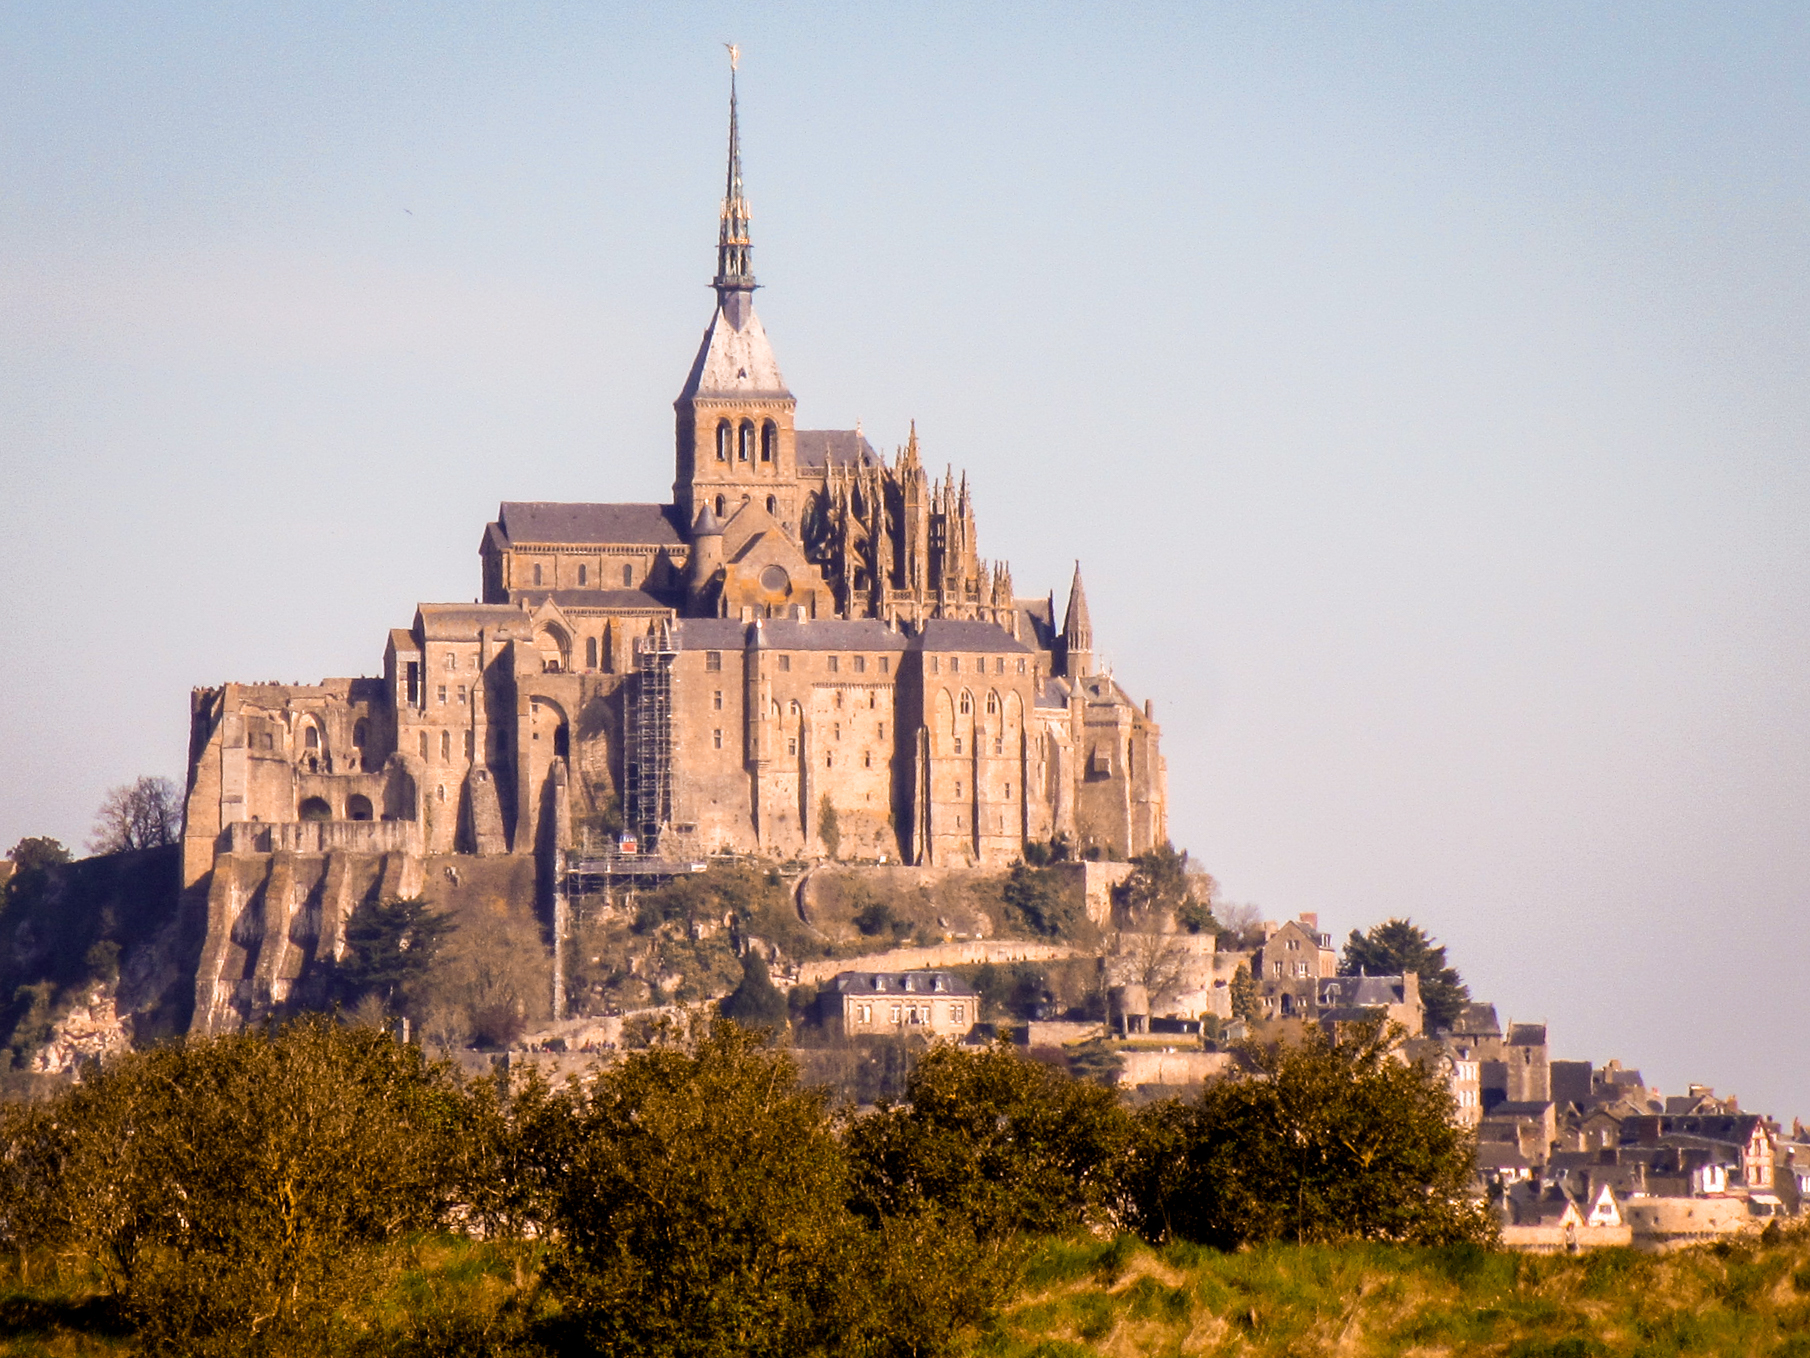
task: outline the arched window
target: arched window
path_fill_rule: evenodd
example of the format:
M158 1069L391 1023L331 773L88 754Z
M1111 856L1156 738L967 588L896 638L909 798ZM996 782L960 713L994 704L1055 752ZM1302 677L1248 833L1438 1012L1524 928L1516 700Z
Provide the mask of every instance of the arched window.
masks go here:
M623 578L622 583L625 588L633 586L634 566L630 563L625 563L623 567L622 576Z
M968 714L971 710L971 701L969 693L964 690L960 697L959 709L962 714Z
M755 449L755 428L752 422L744 420L740 428L740 433L738 453L738 460L744 462L753 461Z
M542 566L536 563L533 567L533 585L539 588L543 582Z
M451 757L451 731L442 730L441 735L441 747L440 752L442 761L449 761Z
M586 668L592 670L596 669L598 664L598 642L595 636L586 638Z
M989 693L986 704L986 710L989 715L993 715L997 713L998 709L998 702L997 695L993 693Z
M368 723L361 718L354 726L352 738L353 745L361 751L368 742Z
M347 807L347 819L354 821L371 821L373 817L373 806L369 798L361 794L354 794L348 798Z
M330 804L320 797L309 797L302 801L299 808L299 818L305 822L321 822L332 819Z
M766 510L770 515L777 513L777 502L775 496L771 495L766 497Z
M726 501L724 495L718 495L715 499L714 511L719 520L723 517L726 511Z
M320 748L320 734L318 728L310 724L305 729L304 745L307 750L317 752Z
M778 431L776 425L773 421L769 420L764 423L762 431L760 460L765 463L775 462L777 458Z
M729 420L723 418L717 426L716 447L716 457L719 462L728 462L731 458L731 448L733 440L733 429Z
M588 582L588 566L581 563L578 567L578 586L585 587Z

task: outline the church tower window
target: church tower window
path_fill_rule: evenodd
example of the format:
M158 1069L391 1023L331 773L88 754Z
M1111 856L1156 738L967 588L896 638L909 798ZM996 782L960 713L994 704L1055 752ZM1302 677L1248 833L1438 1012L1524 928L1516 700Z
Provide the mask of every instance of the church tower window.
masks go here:
M633 582L633 568L632 564L625 564L623 567L623 586L626 588L632 586Z
M588 567L584 564L578 565L578 586L583 587L587 586Z
M776 496L770 495L766 497L766 509L769 514L775 514L777 510Z
M726 512L726 500L724 496L719 494L715 499L714 511L720 520Z
M596 669L598 664L598 639L594 636L586 639L586 665L588 669Z
M716 440L716 459L720 462L728 462L731 457L731 448L733 440L733 432L730 420L724 419L718 422ZM721 511L721 504L719 499L719 515Z
M538 563L533 566L533 582L536 587L540 587L543 582L542 566Z
M738 461L749 462L753 460L755 444L755 427L751 421L743 421L740 430L738 454Z
M764 463L771 463L776 460L778 437L777 425L773 421L767 420L762 427L760 460Z

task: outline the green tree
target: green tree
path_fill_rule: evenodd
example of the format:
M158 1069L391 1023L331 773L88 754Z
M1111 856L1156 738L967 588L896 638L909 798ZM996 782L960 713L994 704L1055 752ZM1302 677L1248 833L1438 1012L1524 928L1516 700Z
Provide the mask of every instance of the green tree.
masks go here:
M433 911L425 899L387 899L358 906L346 924L346 953L337 966L336 979L342 1002L351 1005L367 995L377 998L391 1013L407 1010L433 966L444 940L455 926L450 919Z
M13 863L19 873L38 871L72 861L72 854L59 840L46 836L22 837L6 854L6 858Z
M552 1337L557 1348L642 1358L758 1358L855 1352L939 1352L985 1305L961 1271L970 1265L959 1229L941 1236L908 1217L868 1226L848 1208L849 1170L824 1090L801 1088L789 1057L730 1021L692 1032L689 1049L671 1045L633 1053L568 1096L567 1127L547 1134L560 1167L550 1194L550 1226L556 1243L547 1278L573 1333Z
M1235 971L1229 986L1232 1017L1249 1023L1257 1021L1260 1016L1259 988L1248 966L1240 965Z
M829 858L833 860L838 858L841 842L839 816L827 792L821 798L819 813L819 837Z
M723 1016L751 1029L763 1028L771 1030L775 1036L783 1035L787 1029L788 1011L787 998L772 983L767 961L751 947L742 958L742 979L734 991L721 1002L719 1007Z
M1118 1159L1127 1145L1131 1126L1115 1092L1018 1056L1008 1041L1001 1041L978 1053L943 1044L926 1051L911 1074L904 1106L887 1106L851 1126L847 1142L856 1165L858 1200L877 1218L932 1210L970 1223L981 1239L1000 1239L1020 1233L1057 1231L1110 1220Z
M94 1265L137 1323L147 1350L189 1353L301 1353L324 1348L335 1307L365 1290L376 1253L388 1242L443 1221L455 1194L447 1170L454 1150L443 1137L451 1095L444 1073L426 1065L419 1051L367 1030L350 1030L314 1016L273 1033L251 1032L132 1054L92 1074L57 1099L47 1114L59 1142L52 1156L44 1152L45 1121L6 1120L6 1162L27 1145L53 1176L57 1238L73 1243Z
M1406 919L1393 918L1361 934L1354 929L1346 942L1340 968L1341 975L1398 975L1409 971L1416 972L1428 1030L1449 1029L1457 1020L1463 1005L1470 999L1469 991L1458 972L1447 964L1445 946L1435 944L1423 929Z
M1022 918L1031 930L1047 937L1066 937L1074 935L1086 922L1085 909L1078 893L1062 874L1020 862L1013 864L1002 888L1004 902Z
M1179 1237L1226 1247L1266 1241L1329 1242L1358 1239L1434 1244L1492 1239L1495 1218L1468 1190L1474 1162L1475 1138L1453 1122L1453 1100L1445 1084L1416 1063L1403 1062L1393 1053L1402 1031L1360 1025L1336 1043L1312 1028L1297 1046L1246 1047L1249 1074L1208 1084L1195 1102L1168 1101L1139 1111L1137 1140L1125 1180L1139 1230L1154 1239Z

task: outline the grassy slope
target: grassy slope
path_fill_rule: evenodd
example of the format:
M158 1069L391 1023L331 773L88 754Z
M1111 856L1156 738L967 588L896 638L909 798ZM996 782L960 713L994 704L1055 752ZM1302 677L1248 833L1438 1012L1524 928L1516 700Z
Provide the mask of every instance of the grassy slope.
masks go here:
M1700 1248L1659 1258L1612 1250L1581 1258L1536 1258L1464 1248L1444 1250L1368 1246L1267 1248L1226 1255L1185 1245L1154 1251L1128 1240L1045 1243L1032 1256L1023 1291L993 1332L977 1340L976 1358L1156 1358L1171 1354L1273 1358L1488 1355L1500 1358L1667 1358L1671 1355L1752 1355L1756 1358L1810 1358L1810 1234L1799 1229L1776 1243ZM353 1325L364 1337L347 1351L426 1354L508 1352L509 1313L534 1273L535 1250L437 1239L396 1251L380 1294ZM130 1341L83 1289L0 1287L0 1354L107 1355L130 1352Z

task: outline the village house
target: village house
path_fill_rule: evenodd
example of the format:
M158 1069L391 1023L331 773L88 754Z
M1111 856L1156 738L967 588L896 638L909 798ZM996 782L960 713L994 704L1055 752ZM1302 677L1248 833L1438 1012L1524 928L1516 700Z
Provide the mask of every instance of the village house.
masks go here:
M819 1019L826 1029L847 1036L880 1035L918 1035L933 1039L966 1037L979 1018L979 998L972 985L953 973L940 971L875 972L841 972L824 985L818 995Z

